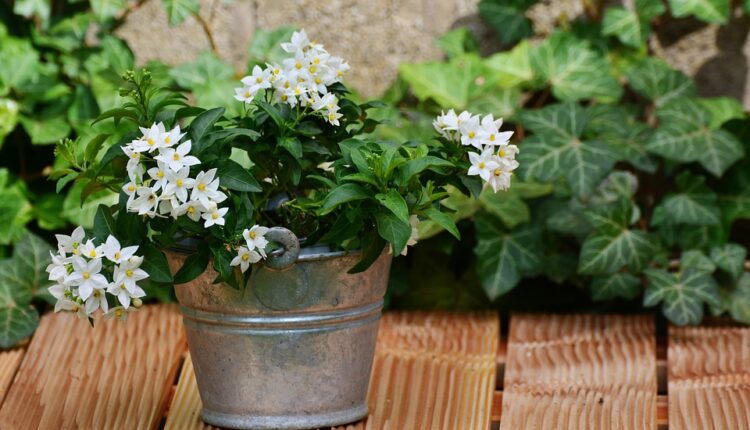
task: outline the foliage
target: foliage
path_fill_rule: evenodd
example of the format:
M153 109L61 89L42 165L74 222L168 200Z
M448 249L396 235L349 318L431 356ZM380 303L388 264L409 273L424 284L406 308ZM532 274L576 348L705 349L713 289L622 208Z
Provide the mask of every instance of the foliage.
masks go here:
M637 1L591 11L575 22L562 21L559 28L547 36L534 37L524 12L533 2L480 1L480 12L505 45L505 50L482 58L463 30L440 39L448 60L402 65L397 83L385 94L399 106L377 114L401 128L385 126L380 131L386 136L425 140L430 130L417 119L447 109L483 106L496 115L502 114L514 125L519 139L519 176L507 197L499 201L483 198L474 203L451 194L442 204L455 209L454 217L463 232L474 232L473 243L478 280L492 301L521 285L529 289L531 283L561 284L588 291L595 302L640 300L645 307L661 305L664 315L675 324L695 324L701 320L707 306L713 314L729 313L733 318L749 323L747 245L743 220L750 218L748 144L750 136L750 121L737 101L726 97L700 98L691 79L648 52L647 43L652 22L669 13L663 2ZM729 6L728 0L672 1L668 3L670 13L678 17L690 15L708 22L727 22ZM437 225L420 225L420 235L443 237ZM454 242L442 247L453 260L466 243ZM501 17L512 25L502 26ZM404 128L402 118L412 123Z

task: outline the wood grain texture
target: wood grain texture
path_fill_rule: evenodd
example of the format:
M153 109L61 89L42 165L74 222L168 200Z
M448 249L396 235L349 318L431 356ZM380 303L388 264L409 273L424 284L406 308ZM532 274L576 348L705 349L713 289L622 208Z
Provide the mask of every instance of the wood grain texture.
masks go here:
M501 423L501 430L530 429L655 429L657 392L655 327L652 316L579 315L514 315L511 320L506 360Z
M27 352L0 412L0 429L151 429L158 425L180 361L186 347L181 319L175 307L167 306L149 306L130 316L126 324L112 320L99 322L94 328L68 314L49 314L43 317L36 333L29 344Z
M382 319L368 396L370 415L366 420L335 430L468 429L485 430L489 428L495 382L496 353L498 348L499 320L496 313L449 314L437 312L411 313L388 313ZM186 362L170 407L165 429L171 430L211 429L199 419L201 404L197 391L192 365Z
M669 328L668 365L669 430L698 429L704 430L750 430L750 329L734 327L673 327Z
M2 405L18 368L20 365L25 352L25 347L19 347L5 351L0 351L0 406Z

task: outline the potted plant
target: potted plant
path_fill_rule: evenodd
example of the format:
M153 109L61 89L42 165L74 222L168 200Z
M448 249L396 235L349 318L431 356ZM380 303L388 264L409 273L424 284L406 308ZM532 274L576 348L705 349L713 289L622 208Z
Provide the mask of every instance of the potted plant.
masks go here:
M84 197L102 187L118 191L119 204L99 207L92 232L76 229L71 236L58 236L59 251L47 271L58 284L49 290L58 300L56 308L92 320L98 315L124 317L140 305L146 291L139 284L173 285L181 306L206 423L233 428L305 428L329 426L355 421L367 415L366 395L377 330L391 259L416 243L416 223L427 218L458 237L458 231L447 209L441 205L449 187L477 196L486 184L496 191L509 187L518 147L508 143L512 132L500 132L501 120L450 111L435 120L438 137L432 142L380 142L368 135L378 124L366 114L379 103L356 104L340 81L349 65L307 38L303 30L282 46L290 57L281 63L254 68L234 94L243 111L237 116L226 115L224 108L208 109L187 106L184 95L151 86L148 71L126 73L120 95L128 100L96 120L132 121L132 133L106 150L100 149L107 136L98 136L88 143L65 141L57 149L68 164L61 181L91 180Z

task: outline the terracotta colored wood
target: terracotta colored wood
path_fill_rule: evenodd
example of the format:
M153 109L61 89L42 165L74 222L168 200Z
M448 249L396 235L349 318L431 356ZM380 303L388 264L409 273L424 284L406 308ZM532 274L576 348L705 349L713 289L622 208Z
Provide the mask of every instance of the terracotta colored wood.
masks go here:
M572 315L515 315L511 319L507 351L501 421L500 428L504 430L528 429L656 429L657 397L655 328L652 316Z
M458 314L432 312L428 313L389 313L384 316L380 329L368 400L371 413L367 420L336 429L340 430L411 429L485 429L489 428L495 382L496 354L498 348L499 320L496 313ZM199 419L200 403L191 363L186 360L164 429L173 430L209 429Z
M669 430L697 429L708 430L750 430L750 328L726 327L670 327L669 332L668 358Z
M0 412L0 429L151 429L158 425L180 361L186 346L181 319L175 308L170 306L151 306L131 315L126 325L114 320L100 322L94 328L68 314L49 314L43 317L39 327L30 344Z
M20 347L5 351L0 351L0 405L2 405L19 366L20 365L25 352L25 347Z

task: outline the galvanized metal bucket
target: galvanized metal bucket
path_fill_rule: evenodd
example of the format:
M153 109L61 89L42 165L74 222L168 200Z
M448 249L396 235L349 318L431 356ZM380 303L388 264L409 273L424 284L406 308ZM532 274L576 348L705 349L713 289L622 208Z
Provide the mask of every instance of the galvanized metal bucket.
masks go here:
M202 416L205 422L216 426L239 429L301 429L333 426L355 421L367 415L366 397L383 299L387 286L391 257L385 253L365 272L352 275L346 273L359 260L359 253L331 252L320 248L300 249L295 237L288 230L275 228L267 237L283 244L282 251L269 256L266 266L256 266L245 289L238 290L224 284L212 284L217 275L210 266L203 275L189 283L176 285L176 294L179 301L203 407ZM173 273L181 266L187 255L171 251L168 255Z

